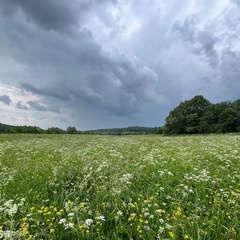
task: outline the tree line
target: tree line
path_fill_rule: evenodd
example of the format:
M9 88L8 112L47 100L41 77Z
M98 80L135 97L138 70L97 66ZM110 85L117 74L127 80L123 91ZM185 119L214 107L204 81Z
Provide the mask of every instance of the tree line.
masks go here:
M214 104L199 94L191 99L180 103L177 107L171 110L165 121L163 128L163 133L168 135L185 134L194 134L219 133L223 133L240 132L240 99L233 101L226 101Z
M93 134L110 135L128 135L145 134L161 134L162 132L162 128L160 127L147 127L135 126L132 126L123 128L119 128L101 129L88 131Z
M14 126L0 123L0 133L18 133L39 134L88 134L109 135L128 135L133 134L158 134L162 133L162 128L160 127L145 127L135 126L123 128L122 128L101 129L84 131L78 130L74 126L70 126L65 130L62 129L57 127L51 127L45 130L40 128L41 127L33 126Z
M79 131L74 127L71 126L69 127L65 130L62 129L57 127L51 127L47 129L46 130L36 126L25 126L27 125L21 126L14 126L0 123L0 133L19 133L38 134L74 134L81 133L81 131Z

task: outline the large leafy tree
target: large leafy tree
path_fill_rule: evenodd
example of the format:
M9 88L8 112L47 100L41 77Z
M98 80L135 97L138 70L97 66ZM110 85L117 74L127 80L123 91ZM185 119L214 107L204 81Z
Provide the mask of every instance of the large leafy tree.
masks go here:
M179 106L170 111L170 112L168 116L165 121L165 124L163 128L163 133L168 134L180 134L184 133L184 127L185 117L183 113L184 105L184 104L182 101Z
M202 133L214 133L215 131L215 120L214 109L214 105L212 105L208 107L210 108L206 108L206 111L201 118L199 122L199 132Z
M187 101L182 102L175 108L171 111L166 119L165 124L163 130L165 134L186 134L201 133L204 127L203 121L200 120L204 117L206 118L205 122L209 118L210 121L211 117L209 113L209 117L205 116L206 112L208 112L210 108L211 110L212 105L207 99L200 95L198 95L189 100L185 100Z
M220 124L219 124L221 128L221 132L237 132L238 129L240 125L240 116L239 112L234 109L234 108L231 107L226 109L220 114Z
M72 126L69 126L67 129L67 133L70 134L76 134L77 132L77 131L76 127Z

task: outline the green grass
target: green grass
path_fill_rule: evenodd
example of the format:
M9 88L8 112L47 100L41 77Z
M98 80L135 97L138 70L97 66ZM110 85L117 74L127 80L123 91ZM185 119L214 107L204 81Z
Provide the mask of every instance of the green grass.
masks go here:
M121 136L51 135L0 135L0 239L117 239L148 239L212 239L221 240L240 239L240 136L232 135L186 136L175 137L151 136Z

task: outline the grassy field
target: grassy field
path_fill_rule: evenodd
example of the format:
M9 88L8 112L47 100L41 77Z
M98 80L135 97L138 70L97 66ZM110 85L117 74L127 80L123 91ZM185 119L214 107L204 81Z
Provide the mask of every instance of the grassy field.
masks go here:
M228 135L190 136L173 137L153 136L121 136L51 135L0 135L0 239L92 239L96 240L101 239L117 240L124 239L190 239L195 240L200 239L213 240L240 239L240 135Z

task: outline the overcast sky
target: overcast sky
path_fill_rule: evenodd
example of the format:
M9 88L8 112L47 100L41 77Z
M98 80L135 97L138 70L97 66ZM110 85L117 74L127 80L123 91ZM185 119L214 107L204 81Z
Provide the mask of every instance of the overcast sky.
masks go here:
M0 123L16 125L35 125L45 128L54 126L65 129L69 126L75 126L79 130L134 126L162 126L169 112L181 102L201 94L213 103L240 98L240 0L126 0L0 0Z

